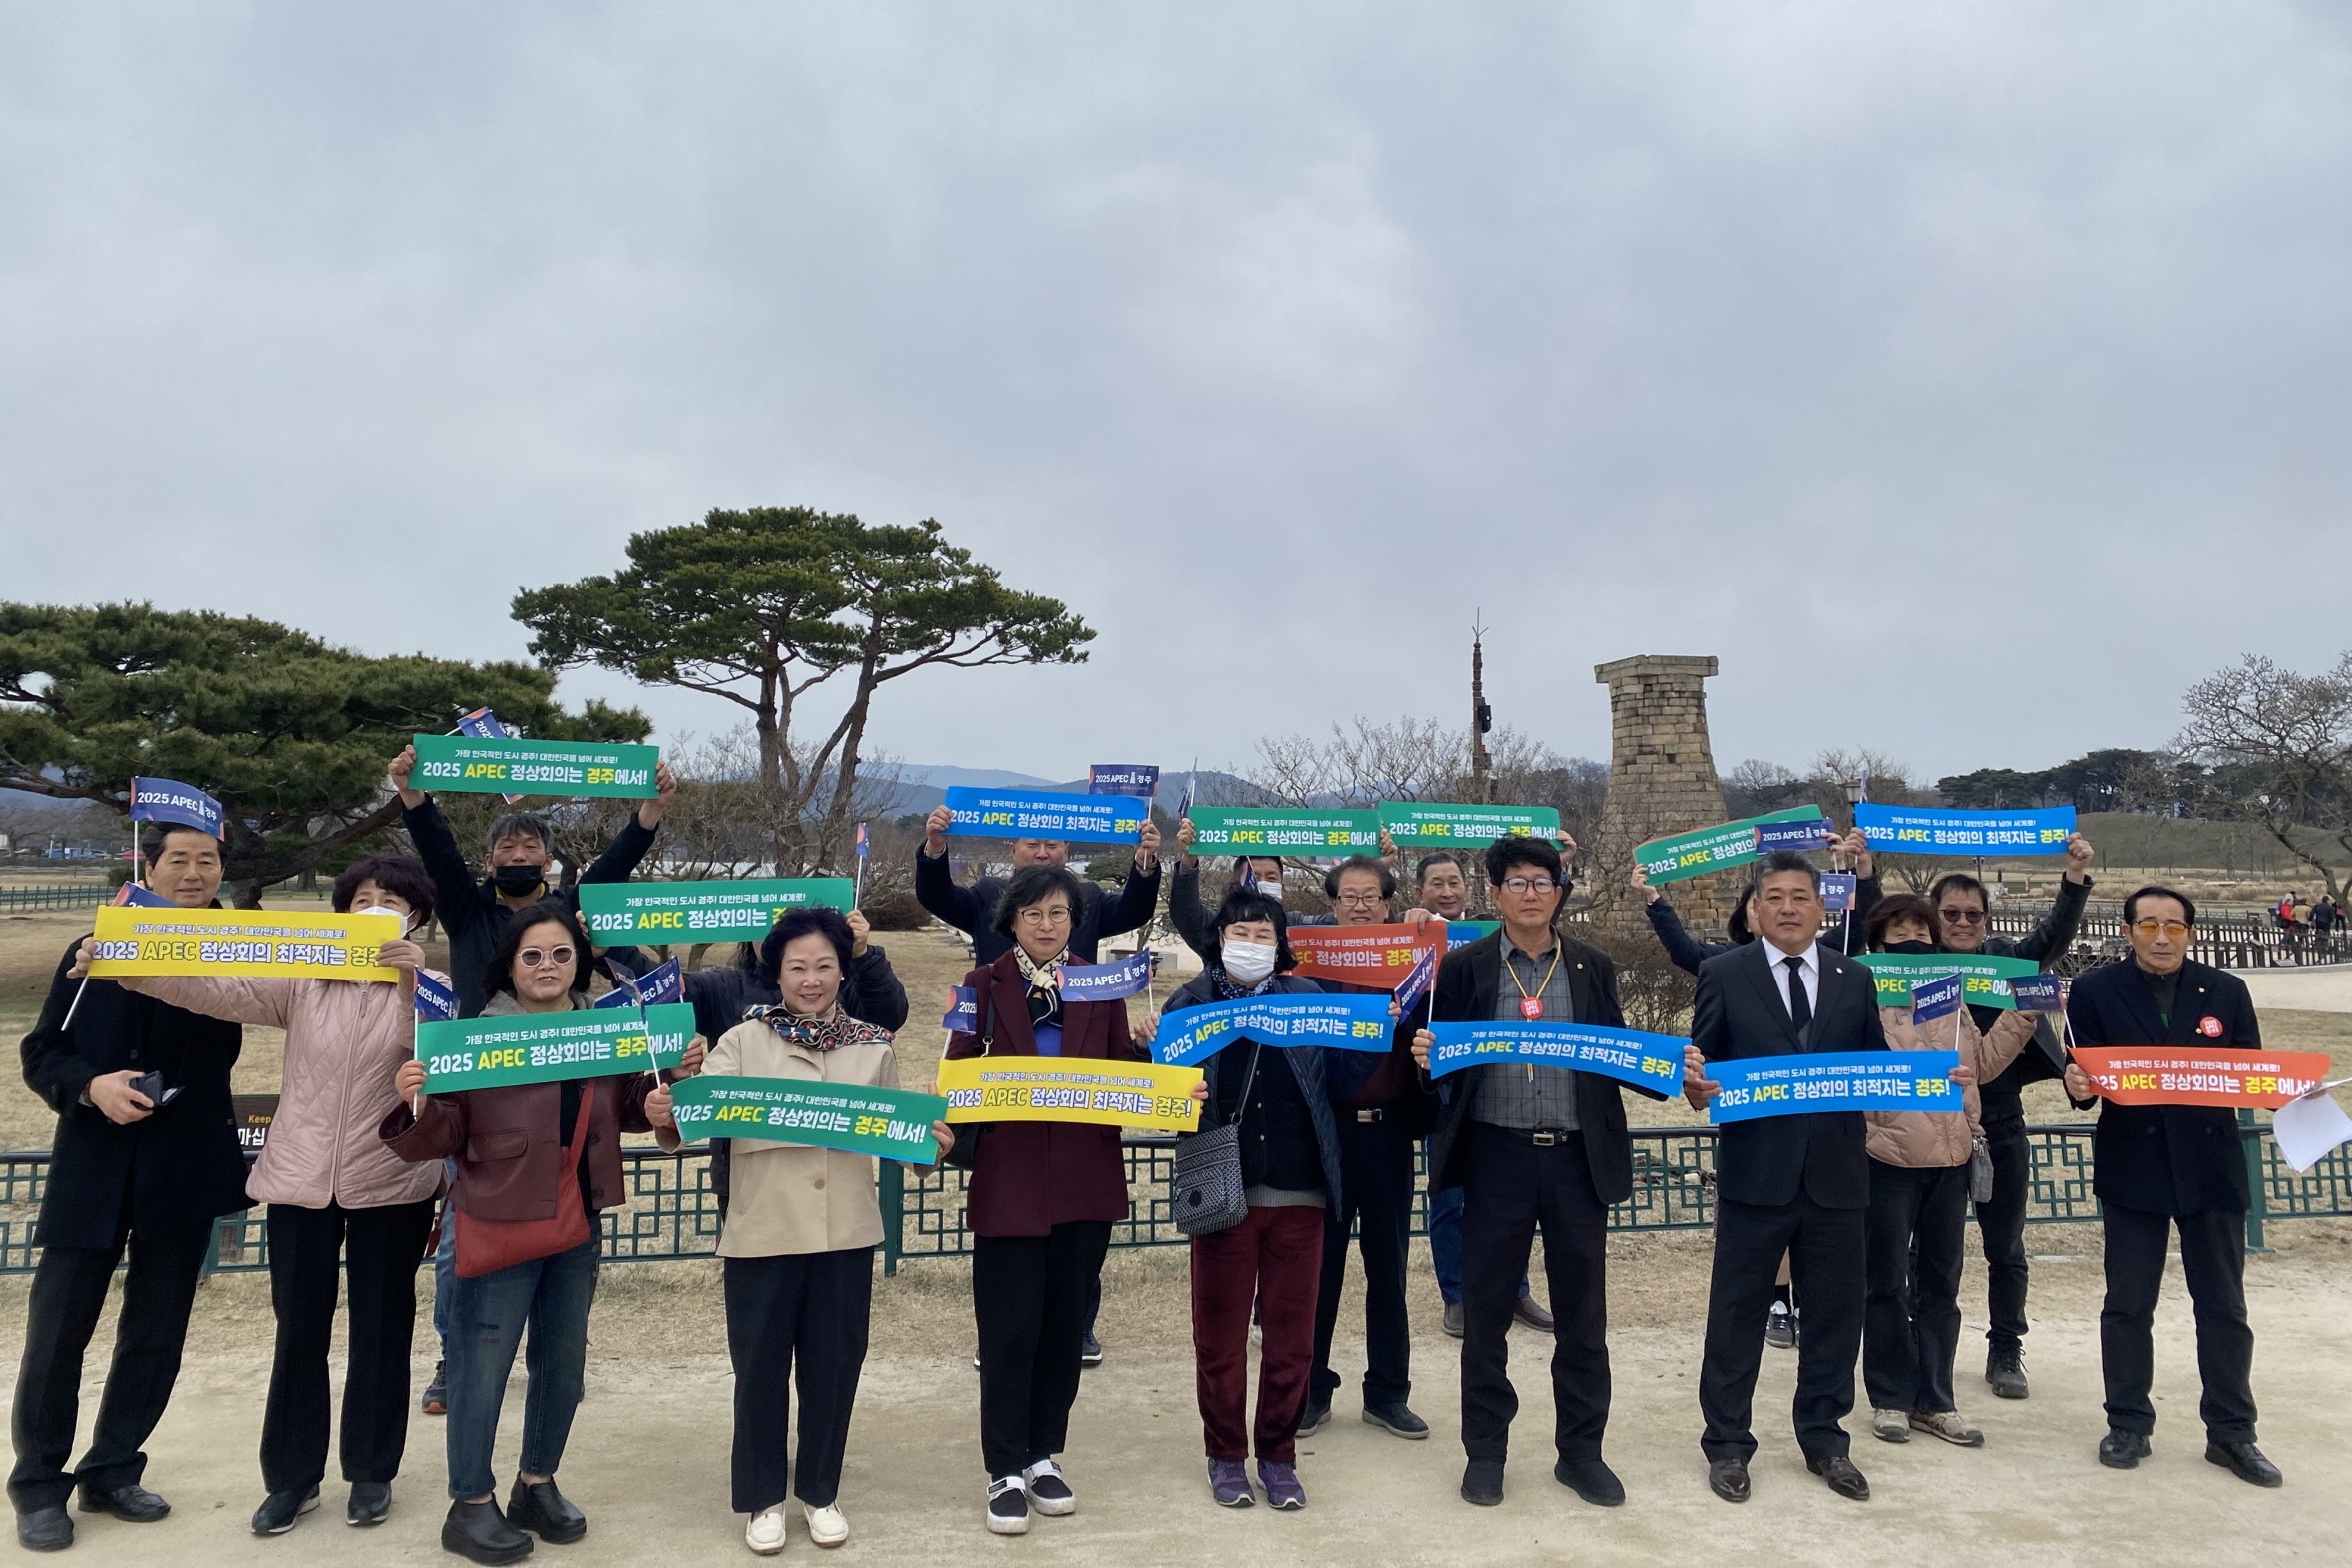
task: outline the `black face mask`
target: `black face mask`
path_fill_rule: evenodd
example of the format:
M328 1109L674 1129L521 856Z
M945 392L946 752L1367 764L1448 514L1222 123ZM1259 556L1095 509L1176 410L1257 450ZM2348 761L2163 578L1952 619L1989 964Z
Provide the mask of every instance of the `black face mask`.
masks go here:
M1895 954L1914 955L1927 955L1936 951L1931 943L1920 941L1908 941L1887 944L1884 951Z
M492 875L495 888L502 895L510 897L526 897L540 889L544 882L544 868L529 866L504 866L495 868Z

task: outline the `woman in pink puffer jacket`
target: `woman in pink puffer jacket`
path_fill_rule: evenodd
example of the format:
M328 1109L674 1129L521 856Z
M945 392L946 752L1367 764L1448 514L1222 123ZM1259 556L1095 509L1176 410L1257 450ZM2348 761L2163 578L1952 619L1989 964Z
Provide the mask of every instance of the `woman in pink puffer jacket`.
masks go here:
M346 1520L355 1526L382 1523L405 1446L416 1277L430 1237L442 1165L405 1162L384 1145L376 1129L395 1104L392 1076L414 1053L414 1001L407 984L298 978L118 977L118 984L196 1013L286 1030L282 1088L261 1156L248 1178L248 1195L267 1206L267 1246L278 1335L260 1448L267 1496L252 1520L255 1534L281 1534L318 1503L330 1431L329 1350L343 1262L348 1263L349 1351L341 1416L340 1467L351 1488ZM422 866L385 855L360 860L336 880L334 910L399 914L412 934L431 918L434 886ZM422 951L406 940L385 946L383 962L415 970Z
M1907 1002L1879 1009L1889 1049L1957 1051L1964 1108L1952 1111L1869 1111L1864 1114L1871 1183L1867 1228L1867 1284L1863 1362L1873 1434L1884 1441L1906 1442L1914 1429L1960 1446L1981 1446L1984 1435L1956 1411L1952 1377L1961 1316L1958 1305L1972 1159L1982 1130L1978 1084L1999 1075L2033 1036L2032 1015L2009 1011L1986 1033L1980 1031L1967 1006L1921 1024ZM1933 904L1914 893L1882 899L1870 913L1866 940L1871 951L1932 956L1941 946L1940 922Z

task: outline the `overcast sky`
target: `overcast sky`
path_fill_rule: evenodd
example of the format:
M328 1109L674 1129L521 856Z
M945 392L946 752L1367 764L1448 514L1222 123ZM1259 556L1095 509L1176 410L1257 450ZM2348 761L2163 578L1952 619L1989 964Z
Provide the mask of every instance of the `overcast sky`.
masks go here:
M1017 586L1062 596L1102 632L1079 669L920 675L890 690L875 738L902 759L1069 776L1098 761L1235 762L1265 733L1465 708L1469 624L1483 610L1497 716L1570 753L1608 756L1607 704L1590 667L1633 652L1711 653L1718 762L1868 745L1934 775L2167 740L2186 683L2250 650L2316 669L2343 649L2352 499L2352 12L2324 4L1395 6L310 4L0 7L0 598L62 602L128 597L277 617L365 651L520 657L513 591L620 566L626 536L728 506L800 503L890 523L933 517ZM725 704L588 672L562 689L642 701L667 739L732 723Z

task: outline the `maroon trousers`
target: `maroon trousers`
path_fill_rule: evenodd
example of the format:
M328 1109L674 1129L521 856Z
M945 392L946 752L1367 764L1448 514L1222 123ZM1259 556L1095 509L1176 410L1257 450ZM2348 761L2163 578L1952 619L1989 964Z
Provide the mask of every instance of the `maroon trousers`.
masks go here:
M1252 1207L1244 1221L1222 1232L1192 1238L1190 1264L1197 1390L1208 1459L1241 1462L1251 1449L1247 1402L1247 1365L1253 1300L1257 1303L1261 1340L1261 1367L1254 1436L1256 1456L1263 1461L1294 1463L1296 1430L1304 1410L1311 1369L1325 1219L1324 1208L1304 1207Z

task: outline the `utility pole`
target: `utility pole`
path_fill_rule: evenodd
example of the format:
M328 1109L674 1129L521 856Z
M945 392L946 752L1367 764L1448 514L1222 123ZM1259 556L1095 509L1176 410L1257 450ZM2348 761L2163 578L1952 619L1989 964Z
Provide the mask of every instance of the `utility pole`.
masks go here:
M1492 728L1492 712L1483 695L1482 622L1473 614L1472 721L1470 733L1473 804L1492 804L1492 785L1489 756L1484 737Z

